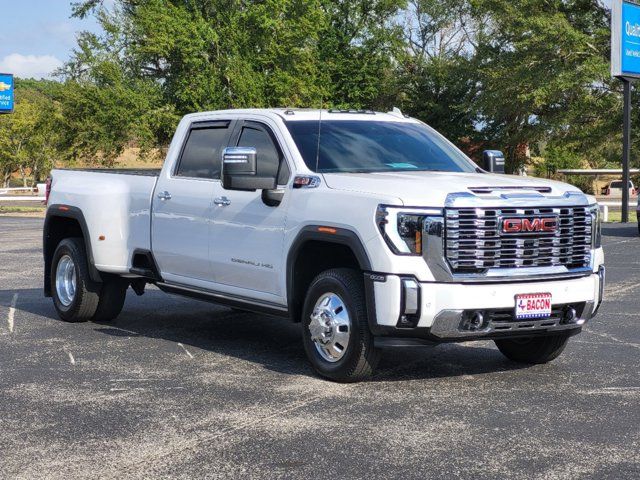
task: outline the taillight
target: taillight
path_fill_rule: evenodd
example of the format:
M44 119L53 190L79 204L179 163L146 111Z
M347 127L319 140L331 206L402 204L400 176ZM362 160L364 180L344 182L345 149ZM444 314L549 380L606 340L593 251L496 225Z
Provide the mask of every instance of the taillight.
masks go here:
M45 192L45 200L44 202L46 206L48 203L49 198L51 190L52 183L52 179L51 177L47 177L45 184L46 185Z

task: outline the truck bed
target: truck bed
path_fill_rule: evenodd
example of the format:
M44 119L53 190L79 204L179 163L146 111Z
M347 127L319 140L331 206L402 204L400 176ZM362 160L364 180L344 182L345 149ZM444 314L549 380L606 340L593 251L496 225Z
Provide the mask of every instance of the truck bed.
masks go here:
M150 250L151 246L150 234L151 222L151 200L159 174L158 169L54 169L51 174L52 185L48 203L48 209L68 206L77 208L82 214L91 243L95 265L98 270L111 273L124 274L128 273L133 252L137 249Z

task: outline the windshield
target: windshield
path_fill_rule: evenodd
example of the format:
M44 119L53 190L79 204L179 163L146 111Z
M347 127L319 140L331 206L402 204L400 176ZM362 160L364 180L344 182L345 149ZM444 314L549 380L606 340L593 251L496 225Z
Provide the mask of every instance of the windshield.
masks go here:
M318 156L318 143L319 121L288 121L287 126L308 168L314 171L327 173L336 172L346 173L365 172L416 171L475 172L476 168L475 164L434 130L422 124L415 123L380 121L323 120L320 129L320 147Z

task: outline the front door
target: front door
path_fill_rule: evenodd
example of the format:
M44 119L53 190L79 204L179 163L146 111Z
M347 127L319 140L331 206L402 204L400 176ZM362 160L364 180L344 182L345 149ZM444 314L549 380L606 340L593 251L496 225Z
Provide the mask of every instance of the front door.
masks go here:
M215 185L219 183L222 151L230 139L234 124L231 120L197 121L188 126L174 171L163 172L157 184L153 201L152 242L154 255L164 281L187 285L206 286L206 282L214 282L209 260L209 245L211 221L215 209L212 203Z
M250 121L243 121L237 126L230 143L231 146L254 147L257 151L257 172L259 176L277 175L279 185L285 192L280 204L271 207L264 198L262 190L253 192L224 190L220 182L216 184L211 238L210 255L213 272L220 289L239 295L244 293L256 298L279 303L284 303L285 293L281 287L279 277L286 263L282 253L284 237L285 218L289 197L284 186L288 183L290 171L278 142L271 129L266 124Z

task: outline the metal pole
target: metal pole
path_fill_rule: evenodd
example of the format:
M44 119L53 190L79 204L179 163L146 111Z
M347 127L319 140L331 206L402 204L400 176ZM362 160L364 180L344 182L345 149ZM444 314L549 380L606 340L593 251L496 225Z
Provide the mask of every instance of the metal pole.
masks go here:
M622 189L622 222L626 224L629 220L629 188L630 174L629 170L631 130L631 81L623 78L624 88L623 130L623 149L622 166L623 170Z

